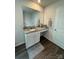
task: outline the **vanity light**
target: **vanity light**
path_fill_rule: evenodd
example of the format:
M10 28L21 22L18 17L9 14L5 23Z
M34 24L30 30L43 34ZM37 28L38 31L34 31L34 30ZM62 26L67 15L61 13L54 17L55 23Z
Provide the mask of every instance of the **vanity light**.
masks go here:
M38 0L38 3L42 2L40 1L42 0Z

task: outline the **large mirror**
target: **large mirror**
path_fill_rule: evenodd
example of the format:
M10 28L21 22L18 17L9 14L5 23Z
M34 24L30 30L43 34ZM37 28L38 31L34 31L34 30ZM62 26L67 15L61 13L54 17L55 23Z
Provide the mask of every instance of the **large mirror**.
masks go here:
M40 25L40 12L36 10L32 9L28 7L23 7L23 20L24 28L27 27L35 27Z

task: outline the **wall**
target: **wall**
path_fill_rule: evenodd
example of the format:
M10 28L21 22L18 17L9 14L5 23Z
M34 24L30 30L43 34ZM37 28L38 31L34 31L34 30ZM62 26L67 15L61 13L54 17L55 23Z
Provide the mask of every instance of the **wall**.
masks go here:
M32 2L30 2L27 0L15 0L15 46L17 46L24 43L24 38L25 40L23 29L23 9L22 8L23 6L28 7L41 12L42 11L42 7Z
M17 46L24 43L24 39L23 26L23 15L21 7L17 1L15 4L15 46Z
M57 19L59 20L59 19L62 19L62 20L60 20L62 22L62 20L64 20L64 18L63 18L64 16L62 15L61 18L59 17L59 18L57 18L58 17L57 14L59 14L59 13L57 13L57 11L58 9L62 9L60 7L62 7L64 9L64 7L61 6L64 6L64 3L63 0L61 0L54 3L45 8L45 11L44 14L45 16L44 16L44 24L46 24L47 26L50 26L48 24L50 19L52 20L52 27L49 28L49 31L44 35L48 39L54 43L60 46L61 48L64 48L63 44L64 45L64 43L63 40L64 38L63 38L64 33L60 34L60 30L59 33L58 32L56 33L54 32L55 31L55 26L54 26L56 24L55 21ZM62 44L58 42L61 41L63 42ZM57 25L56 28L60 27ZM64 29L62 28L62 32ZM57 35L60 34L61 36ZM61 11L63 13L63 11ZM63 24L61 26L63 25ZM60 13L61 14L61 13ZM58 40L57 40L58 39Z

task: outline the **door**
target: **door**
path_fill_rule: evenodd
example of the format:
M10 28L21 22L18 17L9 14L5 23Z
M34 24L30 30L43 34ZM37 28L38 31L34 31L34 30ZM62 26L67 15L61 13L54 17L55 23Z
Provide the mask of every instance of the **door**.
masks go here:
M53 33L53 38L54 42L62 48L64 49L64 6L61 6L57 8L56 11L56 16L54 24Z

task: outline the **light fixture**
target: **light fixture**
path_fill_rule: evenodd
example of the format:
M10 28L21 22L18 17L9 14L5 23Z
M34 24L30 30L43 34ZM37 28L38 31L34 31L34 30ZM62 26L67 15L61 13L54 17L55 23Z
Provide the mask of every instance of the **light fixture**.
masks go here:
M42 0L38 0L38 3L42 2L40 1Z

